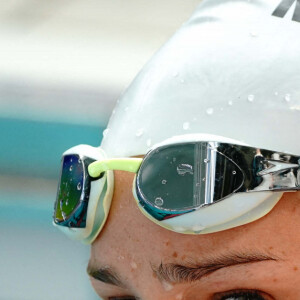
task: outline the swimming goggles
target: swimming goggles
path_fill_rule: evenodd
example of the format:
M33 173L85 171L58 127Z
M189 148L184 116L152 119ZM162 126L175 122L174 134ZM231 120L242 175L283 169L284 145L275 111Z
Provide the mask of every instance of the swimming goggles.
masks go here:
M164 142L152 147L143 158L109 158L101 148L96 148L86 145L81 145L71 148L63 154L60 177L53 219L55 225L71 238L79 240L87 244L92 243L99 233L104 225L108 215L113 194L113 170L122 170L136 173L133 183L132 192L138 206L144 215L157 224L167 229L181 233L190 234L209 233L231 228L251 222L263 216L270 211L281 197L283 192L300 190L300 156L290 154L251 147L246 145L211 140L179 141Z

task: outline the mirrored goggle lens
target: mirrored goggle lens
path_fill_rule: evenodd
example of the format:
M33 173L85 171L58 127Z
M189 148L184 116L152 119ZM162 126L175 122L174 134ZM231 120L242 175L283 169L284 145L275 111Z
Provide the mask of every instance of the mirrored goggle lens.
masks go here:
M145 207L150 205L154 211L166 212L170 214L183 213L194 209L203 205L217 201L231 194L241 186L244 180L244 175L240 168L231 160L221 153L211 144L207 142L196 142L191 143L162 146L155 150L148 153L144 159L138 173L136 182L137 194L141 204Z
M90 191L90 180L87 171L87 165L94 161L90 159L82 158L78 155L73 154L64 156L62 162L61 174L55 207L55 211L54 222L60 225L71 227L86 227L86 215L88 202Z

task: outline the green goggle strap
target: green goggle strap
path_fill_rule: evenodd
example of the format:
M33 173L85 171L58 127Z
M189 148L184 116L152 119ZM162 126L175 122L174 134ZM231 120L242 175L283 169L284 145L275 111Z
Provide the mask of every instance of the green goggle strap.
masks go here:
M96 178L100 176L100 174L108 170L117 170L126 171L130 172L137 173L138 170L143 160L143 158L116 158L112 159L108 159L94 162L89 165L88 168L89 175L94 178Z

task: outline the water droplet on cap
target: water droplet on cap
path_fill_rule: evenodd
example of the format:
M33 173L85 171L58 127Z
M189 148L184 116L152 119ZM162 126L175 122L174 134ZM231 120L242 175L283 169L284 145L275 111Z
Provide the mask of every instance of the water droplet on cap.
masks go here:
M139 137L143 135L144 133L144 129L142 128L138 129L136 132L136 136Z
M162 180L162 184L166 184L167 182L167 180Z
M235 175L236 173L236 171L232 171L232 174Z
M286 94L284 98L286 102L290 102L291 98L290 94Z
M161 197L157 197L154 202L155 202L155 205L160 206L162 206L164 202L164 201Z
M204 163L208 163L210 161L208 159L204 159Z
M107 127L103 132L103 137L106 137L108 133L109 129Z
M250 32L250 36L253 37L257 37L259 35L255 32Z
M81 190L81 184L80 181L77 185L77 190Z
M248 100L249 102L253 102L254 100L254 95L250 94L252 95L248 95Z
M80 158L78 159L78 163L81 163L82 162Z
M184 122L183 124L183 128L184 130L188 130L190 127L190 123L188 122Z
M212 108L208 108L206 111L206 112L208 115L212 115L214 111L214 109Z
M69 171L72 171L73 170L73 166L71 165L69 169Z

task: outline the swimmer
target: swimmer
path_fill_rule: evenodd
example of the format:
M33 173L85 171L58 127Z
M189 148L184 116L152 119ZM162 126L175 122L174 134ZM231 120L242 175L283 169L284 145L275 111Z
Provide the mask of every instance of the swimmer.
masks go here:
M191 17L144 67L119 101L111 117L100 148L82 145L70 149L63 154L62 172L54 216L54 224L70 237L91 245L91 255L87 270L94 288L101 298L107 300L278 300L300 300L300 294L300 125L300 2L281 0L204 0Z

